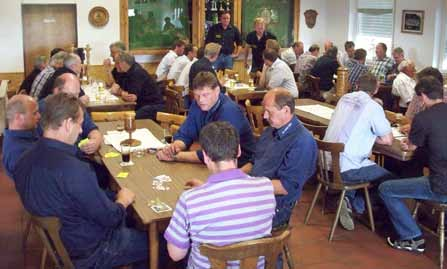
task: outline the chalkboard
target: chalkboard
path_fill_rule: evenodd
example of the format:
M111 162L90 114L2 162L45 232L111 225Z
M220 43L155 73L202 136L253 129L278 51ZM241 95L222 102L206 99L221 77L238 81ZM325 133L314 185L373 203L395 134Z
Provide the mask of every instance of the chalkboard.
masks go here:
M275 35L282 47L288 47L293 41L294 33L293 35L294 17L294 0L278 0L274 1L268 0L242 0L242 34L244 39L248 33L254 30L254 26L253 22L256 17L262 17L266 22L267 30Z
M128 18L129 50L144 49L165 49L171 47L174 42L179 39L186 40L191 40L191 0L128 0Z

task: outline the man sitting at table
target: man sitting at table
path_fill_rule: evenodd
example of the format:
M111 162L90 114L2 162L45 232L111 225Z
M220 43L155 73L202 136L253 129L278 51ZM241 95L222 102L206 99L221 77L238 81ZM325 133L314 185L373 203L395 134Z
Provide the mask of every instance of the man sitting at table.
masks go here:
M433 201L439 203L447 203L447 125L445 119L447 112L447 105L443 101L443 85L434 77L429 76L421 79L417 84L415 88L417 95L421 97L427 109L417 114L414 118L408 139L402 140L401 145L403 150L409 150L413 151L420 147L424 148L427 152L429 172L429 176L393 180L382 183L379 187L380 194L389 212L389 216L397 234L397 238L387 238L387 243L392 247L397 249L417 252L421 253L425 251L425 242L421 231L403 199L413 199Z
M403 60L399 65L398 69L399 73L393 82L392 90L392 94L399 97L399 105L400 113L405 114L408 106L411 101L413 97L415 92L414 88L416 84L414 77L416 72L415 65L412 61L408 60Z
M48 106L42 116L42 123L44 130L44 136L30 148L22 157L13 171L13 176L16 181L16 188L26 209L33 215L57 217L61 223L60 237L76 268L110 268L129 264L135 262L141 262L139 269L147 267L148 244L147 233L125 227L126 208L135 200L135 193L123 187L117 194L115 202L111 201L98 186L95 174L91 167L77 158L75 141L82 131L83 111L79 98L63 93L49 96L46 100Z
M336 74L339 64L337 60L337 55L338 51L337 47L333 46L328 48L324 55L319 58L318 59L311 71L311 75L320 78L319 86L321 94L324 99L328 101L332 100L334 93L333 85L334 74Z
M185 47L184 51L184 55L177 57L169 70L167 77L167 79L173 79L177 81L182 71L187 64L191 62L196 58L197 52L197 47L196 47L191 44L187 44Z
M104 66L107 74L107 80L106 85L110 87L114 86L119 80L122 73L122 72L119 67L115 60L116 56L122 51L126 51L126 45L121 41L117 41L109 45L110 55L110 57L104 60L103 63Z
M186 183L194 188L181 194L165 234L169 255L175 261L181 260L190 252L187 268L210 268L209 260L200 253L199 248L200 244L207 243L219 246L265 237L270 235L272 227L272 219L275 212L274 188L270 180L264 177L251 177L237 169L238 157L241 153L239 142L239 136L236 129L227 122L213 122L206 125L200 132L200 139L205 163L212 174L205 183L198 180L192 180ZM260 267L265 261L261 260L257 263ZM237 266L239 262L230 262L229 264Z
M175 84L177 86L181 86L183 87L183 91L182 95L184 99L184 105L187 110L190 106L192 101L190 97L189 90L189 84L190 86L189 80L189 76L192 65L197 61L203 58L204 56L204 52L205 48L204 47L200 47L197 51L197 58L194 58L193 60L186 64L186 65L183 69L178 79Z
M49 64L38 74L32 84L31 89L29 95L35 98L38 98L44 86L49 78L53 75L56 70L64 66L64 59L67 53L65 51L61 50L62 51L58 51L51 55ZM53 49L51 53L56 50L57 49Z
M46 56L40 55L35 58L34 63L34 67L32 71L22 82L19 88L19 93L21 93L29 95L31 90L32 85L34 81L40 72L46 68L48 64L48 59Z
M204 57L198 60L194 63L192 65L189 74L189 89L193 89L192 85L195 77L199 72L208 72L212 73L217 79L217 76L212 64L218 59L220 51L222 46L216 43L209 43L205 46Z
M240 137L241 151L241 156L238 161L238 165L242 166L250 160L255 148L255 140L251 128L247 119L237 104L230 100L228 96L220 93L219 84L216 77L211 72L200 72L195 78L193 82L193 92L195 100L191 105L187 118L173 138L173 143L158 152L157 156L160 160L167 161L204 162L202 151L186 151L199 137L200 131L207 123L217 121L227 121L235 127Z
M316 143L312 136L303 126L294 114L295 110L295 104L293 96L285 89L277 88L268 92L263 98L264 117L269 123L271 127L266 128L257 142L256 150L251 161L241 168L252 176L264 176L270 178L273 185L276 199L276 214L273 220L273 227L276 228L288 224L295 202L298 201L301 195L303 186L307 179L311 177L315 172L317 157L317 148Z
M14 96L8 101L6 109L6 118L8 122L8 128L5 128L4 132L2 152L2 160L8 176L12 178L12 172L22 154L28 149L37 141L39 137L36 132L36 128L40 119L40 115L37 103L34 98L26 95L19 94Z
M378 85L376 77L369 72L359 78L358 83L358 91L346 94L340 99L334 111L324 138L325 141L344 144L344 151L340 156L340 168L343 181L347 183L358 183L388 179L393 176L388 171L374 163L368 158L375 143L387 145L392 145L393 141L393 137L390 124L386 118L383 108L375 101L371 98L378 90ZM359 214L364 212L364 199L354 191L348 191L342 205L340 216L340 222L345 229L350 230L354 230L354 223L351 215L353 207Z
M296 83L292 72L287 64L282 60L278 56L277 52L273 49L265 49L263 53L264 63L267 67L265 74L265 85L261 85L261 87L265 87L269 89L280 87L288 90L294 98L298 98L298 91Z
M177 40L173 45L171 50L163 57L158 66L155 73L157 77L157 81L161 81L166 79L169 71L175 60L180 56L184 54L185 44L185 42L181 40Z
M387 49L387 48L386 44L382 43L378 43L376 46L376 51L375 49L376 56L373 60L373 64L370 70L370 71L376 78L382 82L384 81L386 77L385 77L392 69L394 63L393 59L392 59L386 55Z
M135 62L135 57L126 52L120 52L116 58L118 65L123 72L123 74L119 83L120 88L112 88L112 93L120 96L124 101L131 102L136 102L136 119L144 119L148 118L154 120L157 112L164 110L164 102L161 90L154 79L152 79L144 68L139 64Z
M365 74L368 70L367 66L365 64L367 54L366 50L362 49L358 49L356 50L355 50L353 59L350 58L346 64L346 66L348 69L348 80L350 84L351 88L351 92L352 91L356 90L356 85L358 80L361 75Z
M99 148L102 142L102 135L99 131L97 126L93 122L89 114L84 108L82 127L82 131L79 136L78 140L88 138L88 142L82 144L80 148L83 153L87 154L92 154L96 152ZM53 95L61 93L65 93L75 97L79 96L80 85L79 78L73 74L69 73L64 73L57 78L54 83ZM42 115L47 108L47 105L45 99L39 100L39 110ZM43 134L43 129L39 126L38 130L41 135Z

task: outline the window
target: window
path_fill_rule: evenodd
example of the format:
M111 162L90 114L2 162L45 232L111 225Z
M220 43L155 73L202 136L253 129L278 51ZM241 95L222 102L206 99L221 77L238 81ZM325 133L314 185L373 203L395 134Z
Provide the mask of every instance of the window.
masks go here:
M394 0L377 0L373 1L367 0L358 0L357 5L357 34L355 39L356 47L367 49L367 59L372 59L375 55L375 47L377 43L381 42L386 44L388 48L392 48L393 26L394 19L393 12Z

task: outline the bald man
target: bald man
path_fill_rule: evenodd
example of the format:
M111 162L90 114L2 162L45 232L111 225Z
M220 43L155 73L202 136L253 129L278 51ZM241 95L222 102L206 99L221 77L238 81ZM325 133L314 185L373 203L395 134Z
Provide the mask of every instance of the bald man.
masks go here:
M6 108L6 116L8 123L8 128L4 130L3 148L2 152L3 156L3 164L8 175L12 178L12 172L21 156L29 148L38 140L38 136L36 132L36 128L40 119L40 115L36 101L31 97L27 95L23 95L19 94L12 97L9 101Z

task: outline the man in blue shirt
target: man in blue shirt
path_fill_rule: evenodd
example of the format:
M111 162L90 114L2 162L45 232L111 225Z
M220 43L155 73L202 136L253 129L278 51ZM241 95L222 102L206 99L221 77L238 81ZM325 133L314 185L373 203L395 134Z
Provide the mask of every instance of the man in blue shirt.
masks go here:
M3 164L9 177L12 177L12 172L22 154L27 150L38 140L38 136L35 131L35 130L40 119L40 115L36 101L31 96L19 94L12 97L9 101L6 108L6 116L8 123L8 128L5 129L4 133L2 155L3 153Z
M227 121L236 128L240 137L241 150L242 154L238 161L239 167L244 165L250 160L255 148L255 143L252 131L248 121L237 104L232 101L226 96L220 92L219 84L217 79L211 72L201 72L194 78L193 85L193 91L195 99L191 106L186 120L175 135L173 143L157 153L158 160L169 161L203 162L203 156L202 151L185 151L190 147L193 142L198 140L200 131L204 126L210 122L217 121Z
M274 187L274 191L276 198L276 214L273 220L273 228L288 224L294 204L300 198L303 186L307 179L311 177L315 172L317 159L317 146L315 141L311 134L300 122L295 115L295 105L293 96L285 89L281 88L276 88L268 92L263 99L264 113L264 118L269 122L270 126L262 134L257 144L256 150L251 162L242 167L242 170L250 173L250 175L257 177L264 176L271 179Z
M59 218L62 226L60 232L61 239L71 258L77 268L110 268L129 264L135 262L145 262L140 266L144 268L148 252L148 242L146 233L125 227L126 208L135 200L135 194L129 190L124 188L118 192L115 202L111 201L99 187L93 170L88 164L79 160L76 155L77 148L73 145L82 131L83 111L79 98L62 93L47 97L47 107L42 115L43 137L30 148L22 157L13 171L13 175L16 181L16 188L26 209L33 215L44 216L54 216Z
M93 122L89 114L84 110L83 117L82 132L80 135L78 140L88 138L88 142L83 144L80 148L83 153L87 154L92 154L96 152L99 148L102 142L102 135L99 131L97 127ZM75 97L79 96L80 87L80 83L78 77L70 73L65 73L56 78L54 85L53 94L57 94L61 92L66 93ZM39 101L39 110L42 115L46 108L45 98ZM41 136L43 131L39 125L38 130Z

